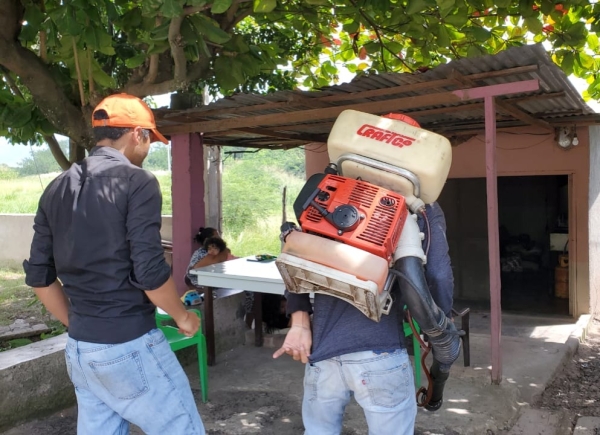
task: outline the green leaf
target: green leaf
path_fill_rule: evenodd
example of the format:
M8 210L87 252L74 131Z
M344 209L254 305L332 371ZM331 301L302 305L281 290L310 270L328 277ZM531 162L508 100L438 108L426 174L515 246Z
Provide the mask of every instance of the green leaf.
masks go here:
M33 109L34 109L33 104L25 104L13 109L12 113L8 114L8 118L5 123L9 124L13 128L21 128L31 121Z
M101 86L105 88L115 88L116 86L115 80L104 71L98 63L94 59L92 69L92 76L95 82Z
M24 346L32 343L32 340L24 338L21 338L17 339L9 340L8 343L9 347L13 349L16 348Z
M540 9L543 14L546 15L550 15L555 9L555 5L553 0L542 0L540 5Z
M599 45L599 39L596 33L589 33L587 37L587 43L590 49L594 51L598 51Z
M406 14L409 15L417 14L421 12L427 8L427 4L426 4L425 0L408 0L408 3L406 7Z
M184 19L181 25L180 32L181 35L186 44L195 44L198 38L198 33L195 27L192 22L188 19Z
M456 0L436 0L436 2L439 8L440 12L440 16L443 18L449 14L453 9L454 9Z
M205 58L209 58L212 57L212 56L205 41L203 37L199 37L198 39L198 43L199 55Z
M126 60L125 59L125 64L128 68L132 69L137 67L144 63L145 60L147 56L145 56L147 55L142 53L135 56Z
M495 0L495 3L498 8L508 8L511 4L511 0Z
M533 17L529 17L525 18L525 24L530 31L535 34L540 34L542 31L543 25L541 21L536 17L532 16Z
M476 26L472 26L474 27L469 28L469 33L474 37L476 41L480 42L484 42L491 38L491 32L488 30L484 28Z
M478 57L482 54L479 47L475 45L470 45L467 51L467 55L469 58Z
M232 0L214 0L211 9L211 13L216 14L220 14L226 12L232 4Z
M236 34L223 46L228 50L240 53L247 53L250 49L247 43L242 35Z
M594 58L589 55L583 52L577 52L575 57L577 61L582 68L588 69L588 70L593 68L594 66Z
M276 7L277 5L277 0L254 0L253 5L253 9L255 13L269 13L273 11Z
M190 17L191 21L199 32L203 35L210 41L215 43L222 44L230 40L231 35L224 31L212 20L204 15L197 14Z
M163 0L163 4L160 9L163 15L168 18L172 18L181 16L184 12L183 7L177 0Z
M567 76L571 75L573 71L574 63L574 56L572 52L568 51L567 50L564 54L561 64L561 67Z
M454 14L450 15L449 15L444 18L444 23L449 24L459 28L463 26L468 22L469 18L466 12L460 12L460 11Z
M251 77L256 76L260 74L262 65L262 62L258 60L253 56L249 53L243 54L235 58L240 62L243 67L243 71L246 77Z
M360 27L360 23L354 20L350 20L352 21L345 22L343 25L343 30L347 32L349 34L357 33Z
M440 47L449 47L450 45L450 37L448 31L444 25L440 25L438 29L437 35L437 42Z
M23 19L23 21L27 21L27 25L37 29L41 26L45 19L45 16L36 4L31 3L27 5Z
M242 63L236 62L232 58L220 56L216 59L214 65L215 77L218 85L224 90L228 91L234 89L244 81L244 77L242 71Z
M83 35L83 39L86 44L91 48L96 49L99 45L96 35L95 29L93 27L89 26L84 29Z
M532 0L520 0L518 4L519 6L519 12L522 16L524 18L531 16L536 16L540 13L539 12L533 10L534 1Z

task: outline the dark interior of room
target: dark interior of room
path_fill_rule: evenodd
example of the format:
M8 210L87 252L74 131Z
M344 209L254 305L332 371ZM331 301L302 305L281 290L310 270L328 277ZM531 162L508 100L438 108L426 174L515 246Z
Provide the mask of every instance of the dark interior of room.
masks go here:
M504 311L523 311L550 314L568 314L568 267L560 267L559 256L566 255L566 238L568 234L568 176L556 176L501 177L498 182L502 296L502 307Z
M525 312L535 314L549 314L568 315L569 308L568 291L568 260L565 246L568 230L568 176L564 175L540 176L498 177L498 186L500 254L501 258L502 310L506 312ZM448 228L448 236L455 280L455 306L489 309L489 279L486 190L484 178L448 180L439 202L445 212Z

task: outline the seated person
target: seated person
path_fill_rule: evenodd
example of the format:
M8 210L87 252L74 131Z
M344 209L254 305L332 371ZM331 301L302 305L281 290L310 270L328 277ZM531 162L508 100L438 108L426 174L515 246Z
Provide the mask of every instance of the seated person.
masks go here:
M198 233L194 238L195 241L201 244L201 247L193 253L188 266L185 281L190 289L197 288L202 286L198 281L198 276L189 273L190 270L202 267L237 258L231 254L230 249L225 246L224 251L215 256L208 256L208 253L204 245L207 240L213 238L217 238L225 243L220 237L219 232L213 228L208 227L206 228L200 228Z
M206 265L213 264L229 260L236 258L236 257L232 255L229 249L228 249L225 241L219 237L210 237L205 240L203 247L206 252L206 254L203 259L198 261L199 264ZM192 268L203 267L201 266L196 266Z

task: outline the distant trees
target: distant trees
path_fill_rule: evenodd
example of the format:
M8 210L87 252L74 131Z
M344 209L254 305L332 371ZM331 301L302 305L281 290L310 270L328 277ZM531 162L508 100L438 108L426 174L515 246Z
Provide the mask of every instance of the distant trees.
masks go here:
M19 176L26 176L56 172L60 172L62 170L50 149L46 147L41 148L36 146L31 148L31 154L20 161L15 168ZM68 150L68 142L64 141L58 141L59 145L63 151Z

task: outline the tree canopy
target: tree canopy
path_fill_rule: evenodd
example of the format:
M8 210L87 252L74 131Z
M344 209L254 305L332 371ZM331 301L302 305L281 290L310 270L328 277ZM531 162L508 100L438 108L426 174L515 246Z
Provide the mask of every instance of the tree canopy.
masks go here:
M48 142L59 163L65 168L69 163L52 135L57 132L71 138L71 162L78 156L77 150L93 146L89 127L91 110L104 95L117 92L125 92L142 97L176 91L200 94L205 88L214 95L244 91L261 92L294 88L300 84L312 88L336 83L340 67L360 74L387 71L410 72L426 69L453 59L496 53L509 47L536 42L545 43L555 62L566 72L586 79L589 85L587 97L600 98L600 50L597 33L600 29L600 3L582 0L161 0L0 0L0 106L0 134L15 143Z

